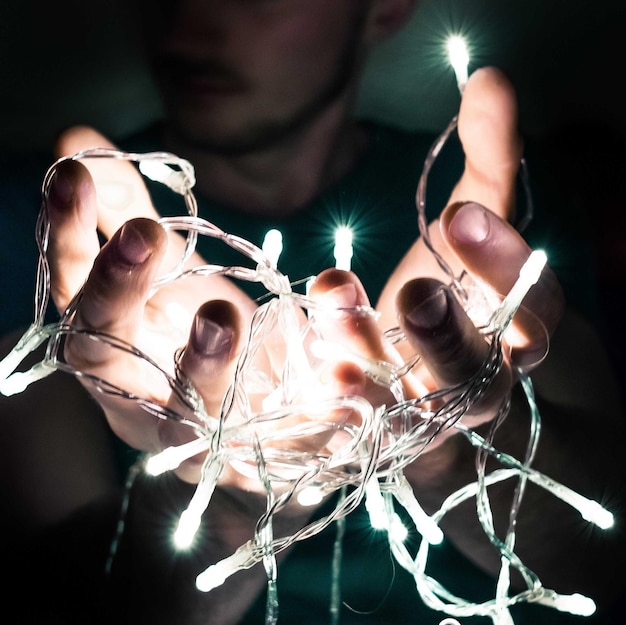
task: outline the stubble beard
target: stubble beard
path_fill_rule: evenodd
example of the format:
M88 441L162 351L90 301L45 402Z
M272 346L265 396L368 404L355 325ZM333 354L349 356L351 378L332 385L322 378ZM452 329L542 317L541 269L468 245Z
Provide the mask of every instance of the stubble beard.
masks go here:
M326 83L305 102L281 119L260 120L246 128L242 127L241 131L225 137L218 137L208 132L202 133L175 115L170 115L168 122L171 131L183 141L194 149L226 157L238 157L260 152L285 144L308 128L331 107L345 96L351 101L351 92L360 74L361 56L359 41L361 32L359 23L355 28L343 47L336 65L336 70Z

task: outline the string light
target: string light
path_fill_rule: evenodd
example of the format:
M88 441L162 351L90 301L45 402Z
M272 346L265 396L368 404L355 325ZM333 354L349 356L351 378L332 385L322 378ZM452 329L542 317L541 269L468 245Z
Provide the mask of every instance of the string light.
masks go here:
M349 515L363 502L373 525L385 531L394 557L415 579L416 587L425 604L450 616L441 623L455 623L455 617L484 615L498 625L513 623L509 608L521 602L534 602L581 615L590 615L596 607L591 599L578 595L561 595L543 586L537 575L523 564L514 552L515 518L522 496L511 511L511 528L504 543L494 533L486 488L508 479L529 480L580 511L582 517L606 529L613 524L611 512L531 468L532 444L523 462L501 452L460 420L470 407L482 397L502 364L502 335L529 289L538 279L547 259L541 251L531 254L512 290L490 315L484 331L490 353L477 374L462 385L407 399L397 382L409 372L411 363L373 361L352 355L353 359L373 381L392 390L397 403L391 406L374 406L362 397L327 397L313 383L319 361L347 356L339 347L321 340L315 319L322 305L292 291L288 280L277 268L280 253L277 234L268 237L262 249L197 216L193 169L188 162L168 153L139 154L95 148L67 158L114 158L137 162L142 173L183 195L187 211L186 216L163 218L159 222L165 230L186 233L186 244L176 267L155 281L152 294L165 284L194 275L221 275L262 283L274 297L257 308L220 415L206 415L194 389L163 370L146 354L114 337L72 326L72 318L80 292L57 323L43 323L49 298L50 273L46 254L49 230L46 203L57 162L47 172L42 185L43 201L36 234L40 252L35 298L35 321L0 364L0 391L6 395L17 393L56 369L75 375L99 392L134 401L150 414L188 424L198 437L149 457L145 469L154 476L174 469L187 459L207 451L201 478L186 509L182 513L173 539L181 549L191 545L226 466L247 477L258 479L267 496L267 508L253 536L231 555L201 571L196 580L198 590L209 593L239 571L263 562L268 578L268 622L274 622L276 607L276 554L294 544L317 534ZM495 598L478 604L456 596L425 572L430 548L445 539L439 523L446 514L469 498L476 498L479 520L487 537L501 553L502 569ZM481 454L493 456L502 467L486 474L484 463L477 463L477 480L451 494L433 515L425 514L403 472L443 430L453 427ZM64 338L77 332L137 359L155 371L199 420L193 421L148 397L138 397L108 380L70 366L59 354ZM330 513L285 536L274 536L272 520L293 497L303 505L315 505L334 492L343 493ZM426 183L430 168L455 126L454 120L430 149L417 190L418 223L425 242L446 274L461 302L468 303L467 290L430 243L425 213ZM199 235L215 238L254 261L255 269L209 265L185 269ZM287 350L282 369L272 381L259 375L253 356L269 333L279 329ZM350 229L340 229L335 238L336 267L349 269L353 251ZM416 532L424 537L415 556L404 545L408 530L395 510L396 505L405 510ZM537 432L540 419L529 378L520 370L519 375L528 400L531 432ZM16 371L26 356L46 341L48 345L43 360L26 371ZM333 451L326 447L315 451L299 443L321 435L340 442ZM508 568L516 568L527 587L513 595L508 586ZM467 78L467 59L457 55L453 63L460 89ZM262 379L266 398L261 412L255 412L246 398L257 393ZM369 307L357 307L342 314L376 315ZM346 422L330 416L342 412L356 415ZM496 419L506 416L509 398L505 398ZM402 339L394 328L385 335ZM293 415L308 415L293 425ZM303 324L300 311L311 313Z
M447 40L446 44L449 61L455 73L457 84L460 92L462 93L468 80L469 53L465 39L459 35L452 35Z
M331 514L308 525L290 536L274 538L271 532L258 533L231 556L206 569L197 579L198 589L208 592L236 573L295 543L324 530L330 523L349 514L363 500L374 525L385 531L397 561L415 576L418 590L428 606L455 616L484 614L500 625L506 622L509 607L521 601L534 601L583 614L592 610L593 602L587 598L563 596L542 587L513 553L507 553L507 561L531 581L527 590L500 600L476 605L445 592L425 573L428 545L440 544L444 536L439 526L442 517L467 498L480 496L481 489L501 480L526 477L580 511L583 517L605 529L614 521L609 511L492 447L490 443L464 427L460 419L472 403L478 400L499 369L499 336L538 277L546 261L545 253L532 253L512 290L490 317L491 353L476 377L457 389L436 392L442 408L433 414L429 394L415 400L398 396L396 406L375 408L361 397L342 397L308 403L268 402L266 412L256 414L235 401L228 412L194 425L198 438L149 457L145 470L155 475L172 469L199 453L208 451L202 477L186 510L182 513L174 539L180 549L190 546L226 464L250 478L263 466L268 496L281 502L273 508L277 514L292 496L304 505L314 505L340 488L352 489ZM303 345L304 333L295 311L314 305L309 299L291 291L288 280L276 269L276 256L228 234L194 215L195 206L189 186L175 181L187 199L188 217L161 219L164 229L187 231L188 241L183 257L192 253L196 235L214 236L257 262L257 269L232 268L209 265L192 271L202 275L219 273L264 283L276 297L260 307L251 327L249 343L242 353L230 391L232 397L245 396L256 371L246 368L249 353L276 327L283 329L286 345ZM496 457L505 466L451 495L438 512L430 516L422 510L402 469L416 459L444 426L455 426L477 448ZM57 356L61 338L77 331L71 324L72 305L58 324L42 324L48 293L45 288L38 290L38 318L0 365L0 389L5 395L17 392L56 369L79 375L101 392L131 397L128 392L104 380L73 369ZM293 371L288 379L297 386L298 377L307 381L317 359L346 358L344 351L318 338L306 341L314 347L309 355L298 349L284 367ZM295 453L292 442L325 432L342 434L346 442L335 451ZM352 357L375 382L389 387L406 373L402 366ZM417 532L425 538L415 559L403 546L408 530L393 508L393 501L406 510ZM45 359L26 372L14 371L26 355L46 340L49 344ZM114 349L122 349L156 368L147 355L111 337L80 330ZM147 398L134 398L144 409L163 418L185 419ZM177 380L160 371L170 387L191 406L197 405L197 397ZM151 156L98 151L77 154L74 158L105 157L148 160ZM327 415L347 409L359 415L358 425L327 420ZM189 274L181 258L176 270L157 280L154 288ZM281 422L293 414L308 414L312 418L299 426L280 427ZM39 279L46 285L47 260L42 253ZM56 164L44 179L43 194L45 200ZM307 323L307 332L315 337L315 313ZM43 211L38 237L48 232ZM267 393L285 397L280 383ZM172 182L170 169L159 168L161 175ZM351 314L376 314L361 307ZM250 439L251 429L261 438ZM280 489L280 497L273 492L274 485ZM239 418L227 418L237 410ZM172 165L179 162L171 155ZM46 249L44 239L39 249Z
M336 229L335 234L334 257L336 261L335 268L348 271L351 269L351 261L353 254L353 239L352 230L346 226L341 226Z
M272 266L273 267L277 267L279 258L283 250L283 240L282 233L277 229L270 229L266 234L262 246L262 250L267 257Z

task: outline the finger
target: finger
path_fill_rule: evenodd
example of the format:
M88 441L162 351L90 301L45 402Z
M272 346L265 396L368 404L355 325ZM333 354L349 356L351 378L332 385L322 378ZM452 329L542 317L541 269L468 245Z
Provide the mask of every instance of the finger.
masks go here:
M314 313L318 329L323 340L341 347L346 351L337 357L349 358L352 354L356 357L356 361L374 381L383 384L385 372L378 369L377 363L387 363L394 367L399 367L403 365L402 359L391 344L385 340L375 316L366 312L359 312L358 308L365 310L369 308L369 299L360 281L354 273L335 269L328 269L318 275L310 290L310 296L319 304ZM390 401L388 389L369 385L368 397L375 406ZM402 379L405 390L411 396L418 396L423 390L418 381L410 375Z
M314 314L324 339L346 346L365 356L377 359L384 359L385 351L380 330L373 316L350 311L358 307L368 308L370 304L365 290L357 276L351 272L334 269L328 269L319 274L311 286L310 297L318 303L319 308L315 309Z
M198 310L194 318L188 341L182 353L179 363L180 372L193 386L203 401L203 413L214 418L220 418L223 400L232 381L241 335L241 318L235 306L229 302L220 300L206 302ZM169 419L160 421L158 425L158 437L163 448L178 446L193 440L197 437L197 432L191 423L201 423L201 414L190 414L173 396L169 404L175 409L179 409L186 422L180 423ZM177 468L176 473L184 481L195 483L199 480L201 467L207 453L202 453L192 457Z
M203 399L204 407L208 414L218 416L227 387L232 383L235 358L239 350L241 331L241 321L239 313L232 303L221 300L204 303L196 313L188 341L180 361L180 369L192 383Z
M149 290L163 255L166 240L165 233L156 222L146 219L135 219L125 224L102 249L95 261L76 311L74 322L75 327L111 334L130 343L134 343L138 327L142 317ZM111 369L116 374L114 364L116 350L111 350L78 334L69 336L65 348L65 357L76 366L93 370Z
M202 398L204 411L210 416L219 417L226 393L232 383L241 334L241 320L238 311L231 303L224 301L212 301L204 304L197 312L188 342L180 359L180 370L193 385ZM337 446L341 440L341 424L354 417L352 410L338 408L321 415L292 414L270 424L270 429L265 428L261 435L264 447L286 448L315 453L332 441ZM350 363L339 363L320 372L319 386L316 392L315 401L350 395L360 394L364 386L364 377L360 370ZM170 420L159 421L158 434L163 448L181 445L197 438L196 428L188 421L199 423L199 415L186 415L186 424ZM199 480L201 468L207 454L203 452L195 455L181 464L176 470L176 474L185 481L195 483ZM304 429L301 434L295 434L304 424L323 420L322 430L312 434L310 429ZM189 412L173 398L172 407L182 408L181 413ZM228 415L230 423L240 421L241 415Z
M51 294L58 311L62 313L85 280L100 249L96 228L97 224L97 212L95 190L90 174L80 163L73 161L63 161L57 168L52 180L47 200L47 206L50 223L50 231L48 253L51 275Z
M518 131L518 120L516 95L511 83L500 70L491 67L477 70L470 77L464 90L458 118L458 131L465 155L465 169L448 202L471 201L481 203L504 219L512 220L515 208L515 182L523 147Z
M458 130L465 154L465 170L450 197L449 203L474 201L480 203L504 219L512 220L514 212L515 182L523 147L517 128L517 104L514 90L511 84L501 72L494 68L484 68L476 71L471 75L464 90L458 121ZM433 277L445 281L449 279L440 268L433 255L420 237L403 258L385 286L377 305L383 324L386 328L395 322L395 297L402 285L416 277ZM456 275L461 271L462 267L449 253L442 239L437 220L429 226L430 239L433 246L444 258Z
M397 303L399 323L410 343L420 355L425 366L432 376L435 388L452 387L467 381L480 372L489 355L489 345L476 328L448 287L433 278L420 278L409 282L398 292ZM492 410L499 405L510 384L510 372L505 364L490 386L488 391L472 409L472 413L480 413Z
M90 173L96 189L97 207L97 228L107 239L120 229L127 220L142 217L157 221L160 217L153 205L148 191L141 175L132 162L116 158L93 157L80 160ZM69 156L90 148L103 148L116 149L116 146L102 135L89 127L77 126L64 131L57 140L55 151L58 157ZM208 288L221 293L221 297L236 301L237 305L252 308L243 295L230 281L214 275L206 280ZM186 238L178 233L169 231L166 255L162 266L165 272L177 266L184 253ZM196 266L204 263L198 254L193 254L187 266Z
M351 434L343 429L344 424L350 423L357 426L362 425L361 415L351 408L347 407L338 407L319 416L315 415L303 415L298 418L302 422L310 422L323 421L326 429L317 435L304 437L291 446L305 452L316 453L325 448L331 453L335 452L351 440ZM346 397L364 397L367 391L367 380L362 370L354 363L344 361L323 366L318 373L318 379L319 383L315 389L315 396L310 398L311 402L316 403Z
M140 174L132 163L125 160L110 158L86 158L81 160L89 171L94 181L97 190L98 210L98 227L105 237L109 238L130 218L143 217L155 220L159 217L152 204L149 194ZM56 157L70 156L89 148L102 148L117 149L115 145L99 133L89 127L77 126L64 131L59 137L55 146Z
M532 250L517 231L508 223L477 203L451 205L442 213L441 224L442 235L448 245L471 274L490 285L500 296L506 296L518 278L520 269L528 258ZM529 357L534 352L545 351L546 334L542 328L538 327L535 319L539 320L549 335L553 332L561 318L564 308L564 295L556 277L550 268L545 267L537 283L530 290L523 301L523 305L532 315L520 316L515 320L516 328L529 344L525 348Z

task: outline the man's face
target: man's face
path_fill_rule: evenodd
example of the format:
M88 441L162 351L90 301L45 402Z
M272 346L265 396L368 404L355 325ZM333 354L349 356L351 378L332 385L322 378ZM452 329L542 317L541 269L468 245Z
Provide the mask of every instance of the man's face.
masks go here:
M358 72L362 54L361 30L369 2L365 0L183 0L167 16L164 10L148 31L148 45L170 123L184 139L200 147L229 154L240 154L271 145L303 127L345 91Z

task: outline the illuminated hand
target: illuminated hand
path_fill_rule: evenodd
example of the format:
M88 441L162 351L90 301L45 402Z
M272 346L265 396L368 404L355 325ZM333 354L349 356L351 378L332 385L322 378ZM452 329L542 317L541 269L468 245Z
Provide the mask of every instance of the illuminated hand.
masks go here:
M59 166L51 187L48 204L51 224L49 257L51 269L51 292L57 308L63 311L89 274L73 323L77 326L113 335L145 351L166 371L173 373L173 353L187 341L187 323L210 293L234 303L244 317L253 311L253 304L228 281L219 277L207 277L200 288L190 289L178 283L167 285L148 300L148 291L163 262L171 266L183 243L178 235L168 234L153 220L156 216L141 183L135 183L135 171L129 164L108 160L107 164L99 163L92 173L95 179L106 176L126 186L127 205L121 209L98 202L92 177L83 164L68 160ZM65 348L65 358L74 366L140 395L167 404L169 392L166 384L143 366L141 360L80 335L69 336ZM136 448L153 451L160 448L156 419L134 404L112 396L96 394L112 427L118 436ZM109 240L100 253L97 229ZM128 213L146 215L123 224ZM196 264L202 262L196 257L189 261ZM175 310L169 305L176 302Z
M192 382L208 415L218 415L227 388L232 381L235 364L256 305L229 281L217 276L178 280L149 293L155 278L166 267L173 267L184 249L181 236L165 232L156 222L157 215L134 168L124 161L87 160L90 171L79 161L65 161L58 166L49 194L51 291L56 306L62 313L85 281L72 323L75 330L86 329L90 334L74 332L66 339L63 356L70 365L87 375L78 377L95 395L116 434L132 446L153 452L193 440L196 416L172 390L160 370L128 351L112 348L110 342L93 340L93 332L113 336L145 353L164 371ZM364 376L354 364L339 363L319 372L325 380L316 398L363 394ZM108 388L118 387L131 397L144 398L189 420L183 425L170 420L158 419L129 398L96 391L89 378L101 379ZM270 378L281 365L284 347L270 335L266 338L256 366ZM197 455L180 467L178 475L188 481L197 482L203 456ZM329 437L318 435L285 444L297 447L323 448ZM103 145L104 139L85 130L81 140ZM328 418L345 421L351 411L337 410ZM198 255L188 260L191 266L206 264ZM109 240L101 249L97 230ZM230 472L230 477L243 487L243 481ZM111 205L118 197L123 199L120 206ZM295 424L282 419L281 427ZM295 415L296 422L307 417ZM306 319L300 310L300 323Z
M473 73L464 90L457 128L466 154L465 170L440 218L430 224L429 235L435 249L458 276L464 271L503 297L509 292L532 250L508 222L514 215L515 183L523 146L517 132L517 106L513 87L498 70L487 68ZM421 237L409 251L390 278L376 306L381 313L380 327L387 328L399 324L406 333L409 346L398 347L405 358L414 351L427 356L419 376L430 390L456 384L476 373L486 355L486 343L467 317L447 286L451 279L440 268ZM553 273L546 266L538 283L531 289L505 338L512 349L511 364L529 369L538 364L546 352L548 339L561 319L564 307L562 291ZM495 409L515 378L505 366L499 377L499 384L473 410L470 426L495 417Z

